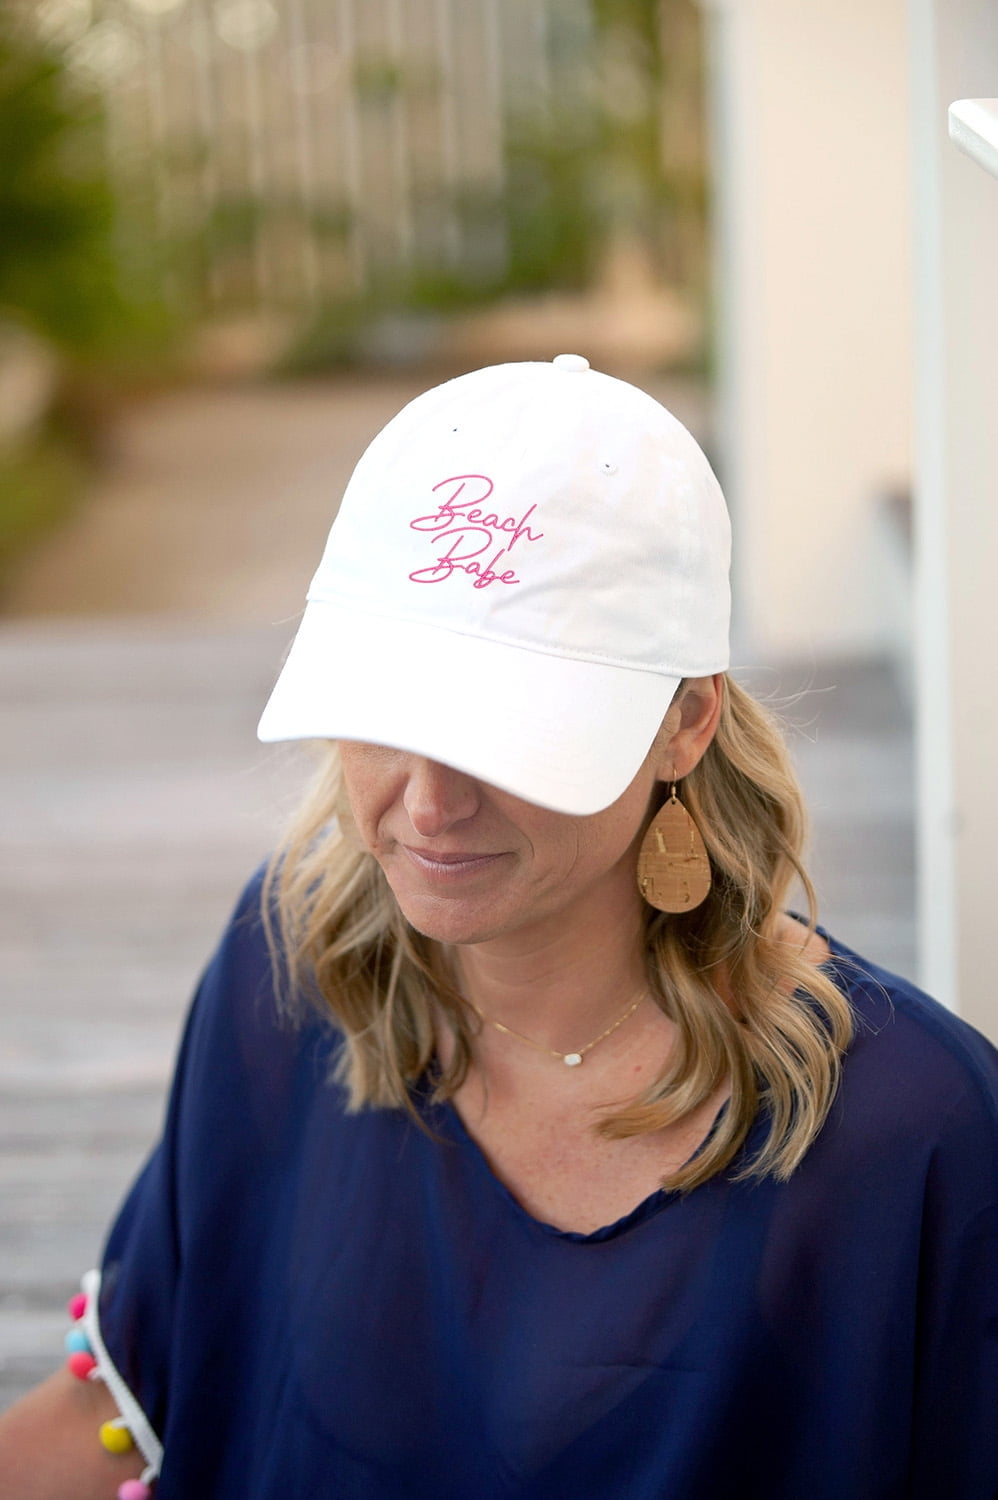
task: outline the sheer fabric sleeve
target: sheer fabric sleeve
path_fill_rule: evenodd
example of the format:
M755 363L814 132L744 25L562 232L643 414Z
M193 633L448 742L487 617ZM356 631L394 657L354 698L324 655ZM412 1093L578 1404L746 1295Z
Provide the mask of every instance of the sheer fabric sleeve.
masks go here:
M184 1296L193 1270L203 1288L204 1278L239 1275L240 1235L227 1219L226 1207L258 1162L257 1130L267 1103L268 1081L280 1073L280 1035L271 983L269 954L261 928L259 873L247 888L194 997L179 1050L162 1137L127 1196L109 1234L103 1258L98 1305L100 1336L114 1367L168 1451L171 1410L182 1372L179 1365L197 1349L197 1304Z
M994 1095L972 1087L945 1121L927 1173L921 1229L913 1449L908 1492L915 1500L933 1500L942 1494L986 1500L998 1495L998 1424L994 1403L998 1397L998 1122Z

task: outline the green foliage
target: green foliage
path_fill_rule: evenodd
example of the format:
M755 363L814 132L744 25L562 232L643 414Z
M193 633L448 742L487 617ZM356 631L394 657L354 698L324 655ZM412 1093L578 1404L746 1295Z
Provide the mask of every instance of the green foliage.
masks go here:
M401 270L387 257L385 265L367 264L367 288L359 297L348 290L322 307L291 354L290 367L307 370L364 357L366 329L393 319L454 312L511 295L590 287L615 235L645 244L651 261L672 284L703 300L705 279L706 181L698 149L698 16L691 0L591 0L583 7L570 3L547 10L546 67L552 84L539 104L525 99L505 121L501 180L494 189L458 187L445 197L439 184L413 196L412 208L426 263ZM357 68L352 84L362 104L386 106L415 91L406 66L370 56ZM682 141L667 141L662 103L669 88L686 104ZM452 222L459 255L443 255L431 226ZM443 84L426 76L420 86L438 90ZM344 237L352 227L348 215L340 226Z
M404 70L395 60L387 58L361 56L354 67L353 83L355 94L362 103L381 108L393 102L403 87L404 79Z
M0 307L12 309L63 350L79 357L112 357L128 344L164 335L168 322L162 302L152 293L153 279L142 274L142 259L121 218L102 159L100 102L73 79L62 57L8 18L0 20L0 269Z
M0 16L0 317L30 328L61 355L61 377L54 386L59 411L46 414L25 433L12 435L0 452L0 580L35 537L64 518L84 490L97 425L92 410L84 431L66 417L68 409L92 388L112 375L127 376L147 368L169 343L175 324L161 291L161 264L137 198L125 215L113 192L104 162L102 109L98 97L75 78L60 51L43 43L12 15Z
M508 259L503 290L534 291L556 288L581 288L592 279L607 228L601 215L594 155L599 143L599 121L586 121L586 130L573 115L561 120L557 115L542 122L531 120L513 122L509 133L506 158L507 184L503 209L508 238Z

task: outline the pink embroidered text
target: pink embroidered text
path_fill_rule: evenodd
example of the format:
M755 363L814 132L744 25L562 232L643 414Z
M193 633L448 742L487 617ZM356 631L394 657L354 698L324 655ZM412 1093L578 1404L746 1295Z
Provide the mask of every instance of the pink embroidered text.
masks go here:
M409 574L410 581L421 583L438 583L459 571L474 578L473 587L481 589L496 583L509 585L521 582L513 567L501 565L518 541L536 542L544 535L527 524L537 506L531 505L519 518L483 508L495 489L493 481L486 475L467 474L450 477L433 486L433 494L443 493L436 511L413 519L409 528L430 534L435 545L446 544L434 563ZM483 555L490 552L491 556L486 562Z

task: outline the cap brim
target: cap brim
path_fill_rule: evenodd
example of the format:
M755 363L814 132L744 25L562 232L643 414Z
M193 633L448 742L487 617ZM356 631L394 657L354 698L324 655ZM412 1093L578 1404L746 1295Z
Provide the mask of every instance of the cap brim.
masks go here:
M310 601L279 679L259 723L258 736L264 742L313 738L356 740L406 750L452 766L527 801L567 814L588 815L607 807L624 792L642 765L680 680L645 671L551 655L419 623L357 613L327 601Z

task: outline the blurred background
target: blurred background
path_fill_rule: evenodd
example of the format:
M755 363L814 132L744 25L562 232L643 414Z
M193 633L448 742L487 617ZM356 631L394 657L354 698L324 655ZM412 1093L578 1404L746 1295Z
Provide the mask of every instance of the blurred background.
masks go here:
M307 768L307 752L258 747L253 733L347 476L366 443L404 401L437 380L482 363L575 351L663 399L699 437L722 476L736 527L736 666L749 684L784 711L814 817L812 859L824 921L861 952L923 980L997 1031L973 936L981 856L965 857L960 806L974 805L973 838L989 838L991 717L960 673L964 641L989 639L987 498L998 464L988 431L985 352L998 334L993 274L998 185L945 141L945 103L961 94L998 94L998 20L971 0L846 0L817 8L786 0L38 0L9 0L0 17L0 960L0 1182L0 1399L10 1399L58 1362L64 1297L98 1254L105 1222L156 1132L179 1025L193 984L241 884L265 855Z
M238 446L244 407L229 398L233 383L268 383L275 424L295 423L289 381L338 377L349 388L399 375L403 393L431 378L496 358L548 357L566 342L584 343L594 364L635 373L677 372L701 411L708 281L702 18L691 1L497 0L358 3L294 0L43 0L5 13L0 290L5 446L2 460L4 607L17 614L193 610L232 618L213 555L199 568L198 533L185 538L178 566L83 562L75 529L61 556L39 542L106 478L115 458L168 390L209 445L216 421L227 430L218 447L193 459L202 474ZM293 591L274 596L287 613L299 604L299 559L311 557L317 533L300 537L281 527L297 575ZM246 601L254 620L272 605L270 592ZM279 461L270 497L290 504ZM167 499L157 541L176 528ZM333 446L315 435L320 461Z

